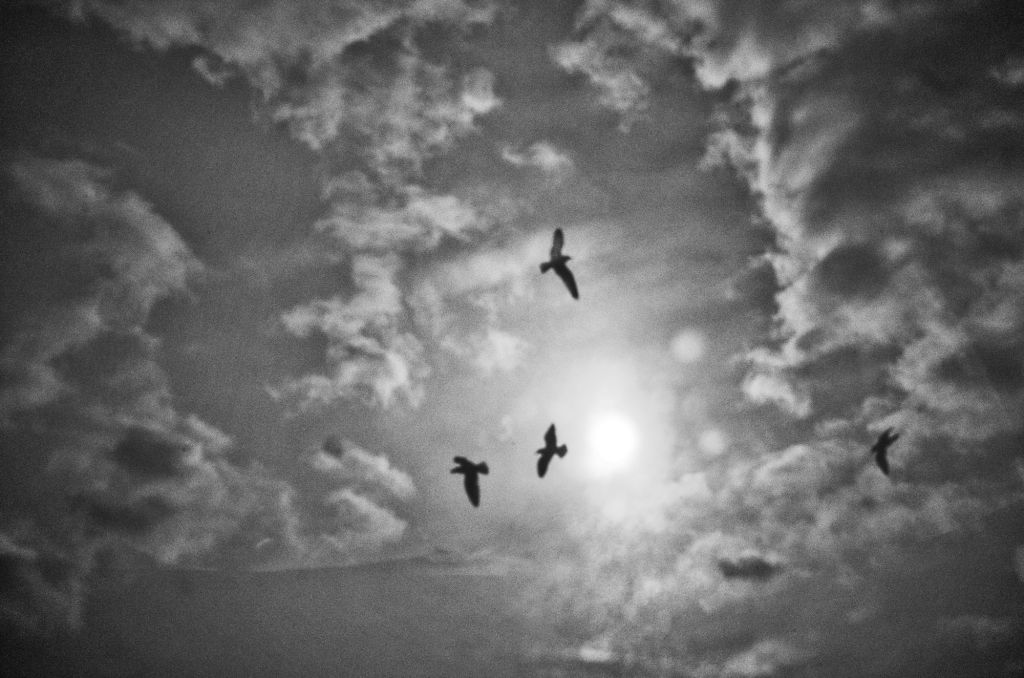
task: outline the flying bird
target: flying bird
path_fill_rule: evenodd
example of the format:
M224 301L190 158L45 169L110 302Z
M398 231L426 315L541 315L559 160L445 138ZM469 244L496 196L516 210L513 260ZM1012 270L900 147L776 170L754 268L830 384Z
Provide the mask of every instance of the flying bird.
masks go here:
M464 486L469 499L471 503L474 507L478 507L480 499L479 477L479 473L488 474L489 470L486 462L474 463L461 456L457 456L453 459L457 466L450 473L460 473L464 475Z
M557 228L554 233L553 240L550 252L550 257L549 261L541 263L540 268L542 274L552 268L565 284L574 299L579 299L579 295L576 283L573 275L566 264L571 258L570 256L561 254L564 242L564 235L561 228Z
M893 434L894 428L890 427L880 434L870 451L875 455L875 461L884 474L888 475L890 470L886 455L890 446L899 438L899 434Z
M539 477L544 478L549 464L553 456L564 457L568 450L565 444L558 446L557 441L555 425L551 424L544 435L545 447L537 450L536 453L541 456L538 458L537 467Z

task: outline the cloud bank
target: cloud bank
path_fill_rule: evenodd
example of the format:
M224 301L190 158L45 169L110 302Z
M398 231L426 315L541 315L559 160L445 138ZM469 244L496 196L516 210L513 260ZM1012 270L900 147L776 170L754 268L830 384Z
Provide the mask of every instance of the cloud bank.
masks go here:
M622 631L622 653L675 628L639 582L666 598L717 609L733 596L763 596L750 583L781 587L828 570L841 581L913 556L914 545L941 535L975 535L996 515L1019 509L1023 494L1012 460L1022 441L1024 326L1024 243L1020 132L1024 91L1014 75L1021 58L1021 29L1012 3L867 2L803 4L677 1L649 3L587 2L579 15L576 36L553 52L565 70L587 74L606 106L620 113L626 127L642 117L670 61L681 58L717 107L704 165L731 169L757 201L760 221L774 233L774 247L767 254L779 286L773 333L740 358L748 367L740 386L751 405L774 406L796 435L777 449L733 449L666 493L660 511L686 527L658 529L649 541L674 543L667 552L606 526L600 534L655 553L633 568L602 552L585 555L590 575L612 577L589 611ZM728 675L776 675L812 656L802 650L779 662L768 661L769 644L707 670ZM901 431L891 482L864 462L874 435L890 425ZM788 566L776 575L764 561L739 555L745 550L778 553Z
M82 161L21 157L4 169L17 215L7 236L32 255L12 262L19 284L31 283L33 290L5 308L0 426L39 454L41 479L18 463L4 466L28 474L21 481L38 485L51 509L10 511L0 526L0 618L14 629L47 632L78 623L89 577L102 576L104 562L142 560L161 565L307 566L346 562L368 557L403 534L406 524L379 502L408 498L414 490L410 478L382 457L354 449L333 481L325 504L334 517L322 526L283 472L246 459L230 436L195 415L179 412L160 360L160 340L145 329L153 306L165 297L186 295L202 281L205 269L175 231L138 193L118 187L116 174ZM23 450L7 448L4 455L25 454Z

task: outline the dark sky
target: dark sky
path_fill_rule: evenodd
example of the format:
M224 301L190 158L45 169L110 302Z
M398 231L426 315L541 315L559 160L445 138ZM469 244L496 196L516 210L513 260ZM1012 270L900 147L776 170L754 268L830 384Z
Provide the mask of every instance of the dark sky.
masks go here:
M744 1L209 0L8 2L0 12L0 429L0 624L10 642L5 668L33 675L338 675L934 676L1016 676L1024 671L1024 9L1009 1L750 2ZM562 228L582 298L575 302L555 275L539 273L555 228ZM476 510L449 469L454 455L489 463ZM534 453L552 421L570 452L538 479ZM885 477L868 450L887 427L898 431Z

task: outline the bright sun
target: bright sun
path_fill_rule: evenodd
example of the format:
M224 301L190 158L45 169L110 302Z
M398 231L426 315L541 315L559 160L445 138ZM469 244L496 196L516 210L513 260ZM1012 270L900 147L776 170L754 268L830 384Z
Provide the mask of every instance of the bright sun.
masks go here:
M632 462L637 449L639 440L636 426L629 418L617 412L606 412L591 418L589 426L588 440L589 446L587 458L589 470L596 476L605 477L627 468Z

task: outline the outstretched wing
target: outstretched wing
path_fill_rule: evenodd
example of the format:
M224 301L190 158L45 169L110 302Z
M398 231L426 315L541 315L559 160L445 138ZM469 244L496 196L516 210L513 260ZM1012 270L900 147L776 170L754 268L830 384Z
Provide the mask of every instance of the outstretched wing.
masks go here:
M476 473L467 473L464 480L464 484L466 492L471 504L475 507L479 507L480 495L480 491L478 477Z
M543 453L543 451L538 459L537 468L539 477L543 478L545 475L552 457L551 453Z
M885 451L878 451L875 456L876 462L879 467L885 475L889 475L889 466L886 455Z
M545 445L548 447L552 447L556 446L557 442L556 431L555 425L552 423L545 433L544 437Z
M555 259L560 256L564 243L564 235L561 228L556 228L553 238L550 254L551 258Z
M572 273L565 264L555 265L554 269L556 273L563 281L574 299L579 299L579 295L575 279Z

